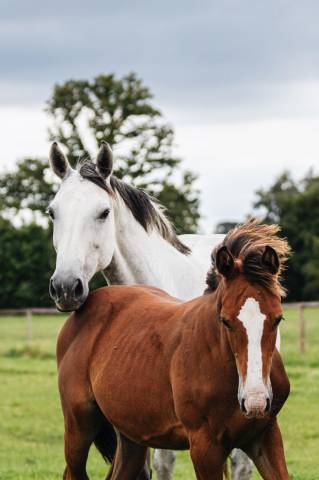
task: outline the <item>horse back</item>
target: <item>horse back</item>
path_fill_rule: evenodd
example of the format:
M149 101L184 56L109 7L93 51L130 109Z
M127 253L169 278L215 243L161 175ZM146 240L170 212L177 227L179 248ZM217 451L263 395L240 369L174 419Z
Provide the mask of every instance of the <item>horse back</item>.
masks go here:
M147 308L151 305L159 305L176 306L182 302L172 297L162 290L155 287L136 285L129 286L123 285L117 285L98 289L90 293L87 300L80 309L70 315L65 322L58 336L56 352L58 366L60 365L65 355L73 344L81 339L85 344L89 344L91 339L96 336L97 332L102 328L104 332L123 311L127 315L132 306L138 304L141 309Z

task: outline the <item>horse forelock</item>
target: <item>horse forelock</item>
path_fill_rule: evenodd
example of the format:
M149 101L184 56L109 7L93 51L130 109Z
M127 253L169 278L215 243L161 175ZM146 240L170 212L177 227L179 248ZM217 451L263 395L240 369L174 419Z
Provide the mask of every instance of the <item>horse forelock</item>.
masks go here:
M282 296L286 295L285 289L281 283L281 275L285 268L287 260L291 252L289 245L286 239L279 236L280 227L277 225L270 225L262 224L259 220L253 219L244 224L240 225L229 231L221 244L215 248L212 254L212 266L208 273L206 281L208 287L206 293L217 289L221 277L216 268L216 253L220 247L226 246L235 259L240 262L242 272L249 282L258 284L270 290L278 292ZM262 263L262 257L266 246L272 247L276 252L280 261L280 265L278 273L274 275L266 269Z
M165 215L163 207L159 204L145 192L122 181L112 175L107 183L97 170L95 163L86 162L78 166L78 172L84 178L92 182L96 185L104 190L111 195L118 194L126 206L131 212L138 223L148 232L154 228L159 232L161 236L180 252L184 254L188 254L192 251L187 246L180 241L171 223Z

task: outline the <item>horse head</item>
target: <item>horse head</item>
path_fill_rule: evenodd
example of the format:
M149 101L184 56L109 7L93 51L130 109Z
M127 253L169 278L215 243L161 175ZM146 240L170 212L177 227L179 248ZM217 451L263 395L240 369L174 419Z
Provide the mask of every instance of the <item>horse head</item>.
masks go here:
M57 254L56 269L50 281L49 292L59 309L63 311L75 310L83 303L87 296L89 291L88 283L95 273L106 268L111 261L115 246L115 231L112 192L109 182L112 171L113 163L112 152L108 144L103 143L98 154L95 164L88 163L84 164L77 169L73 169L57 144L53 143L50 152L50 164L52 169L62 180L60 187L55 197L48 207L48 213L53 222L53 243Z
M275 227L263 225L253 221L234 230L226 237L222 245L213 254L213 271L208 275L209 282L218 291L219 305L218 309L223 335L226 335L228 345L233 353L239 378L238 389L238 398L241 410L247 417L254 418L264 417L270 412L272 399L272 391L270 375L273 354L275 349L278 326L283 317L281 298L284 292L279 283L279 276L290 248L286 241L273 235Z

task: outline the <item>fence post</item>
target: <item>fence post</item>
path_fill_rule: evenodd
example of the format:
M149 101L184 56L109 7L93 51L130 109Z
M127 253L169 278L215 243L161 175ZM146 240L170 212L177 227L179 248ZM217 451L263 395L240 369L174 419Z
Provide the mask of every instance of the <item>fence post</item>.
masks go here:
M33 328L32 315L32 311L29 309L28 308L26 312L27 322L27 340L28 346L31 346L33 338Z
M299 314L300 334L300 350L301 354L304 354L305 352L305 319L304 310L305 306L302 304L301 303L299 310Z

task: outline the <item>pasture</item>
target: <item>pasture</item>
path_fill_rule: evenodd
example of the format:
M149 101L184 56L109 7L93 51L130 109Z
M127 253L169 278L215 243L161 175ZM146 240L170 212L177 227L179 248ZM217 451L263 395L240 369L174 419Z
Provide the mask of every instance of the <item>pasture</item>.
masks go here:
M5 480L22 480L60 479L64 468L63 449L63 421L59 403L56 381L55 348L56 337L65 317L61 315L55 316L33 316L34 341L28 345L26 341L26 323L24 317L0 317L0 380L1 416L0 439L0 479ZM319 476L319 462L318 458L319 444L319 411L318 407L319 389L319 310L306 310L306 352L304 356L299 353L298 334L298 311L290 310L285 313L286 320L282 325L282 351L291 383L291 392L290 397L279 418L284 440L289 472L293 480L317 480ZM195 479L187 452L179 452L173 479L190 480ZM89 475L92 480L104 478L106 467L92 447L88 468ZM261 478L255 472L254 479Z

